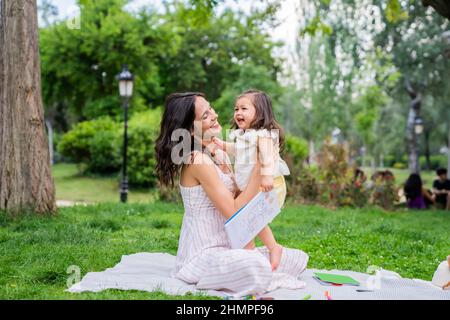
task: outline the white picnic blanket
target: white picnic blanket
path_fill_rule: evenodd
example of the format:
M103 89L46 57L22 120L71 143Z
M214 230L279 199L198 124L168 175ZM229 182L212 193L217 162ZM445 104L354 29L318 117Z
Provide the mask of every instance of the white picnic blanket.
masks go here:
M279 289L265 293L262 297L270 297L283 300L300 300L310 294L312 300L326 300L325 294L327 290L333 300L421 300L425 299L438 300L450 300L450 290L443 290L427 281L416 279L406 279L391 271L382 270L375 276L358 272L337 270L322 270L308 269L299 276L300 280L305 281L307 285L304 289ZM198 290L194 286L169 276L175 265L175 256L165 253L149 253L143 252L130 255L124 255L119 263L113 267L100 272L90 272L85 275L82 280L65 291L74 293L87 291L96 292L108 289L112 289L152 291L159 290L168 294L183 295L189 292L235 299L239 297L230 297L228 293L212 290ZM314 272L318 272L348 275L360 282L360 286L324 286L313 278ZM371 290L364 292L358 292L357 290Z

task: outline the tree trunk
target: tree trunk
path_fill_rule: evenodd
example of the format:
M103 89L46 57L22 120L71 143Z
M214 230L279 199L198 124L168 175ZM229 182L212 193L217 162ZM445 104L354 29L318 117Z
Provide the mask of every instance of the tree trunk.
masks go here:
M419 174L420 168L419 164L418 147L418 138L415 132L415 120L419 117L420 113L421 105L421 96L419 92L412 86L408 77L405 77L405 87L407 92L411 98L410 108L408 114L407 125L406 140L408 145L409 151L409 159L408 164L410 172Z
M425 145L425 150L424 150L426 161L426 170L430 170L431 169L430 152L430 142L429 144L430 136L430 130L426 130L424 131Z
M408 116L406 138L408 146L409 151L408 166L411 173L419 173L418 156L417 137L414 130L414 124L416 113L414 109L410 108Z
M36 213L56 213L54 184L51 176L48 143L46 135L41 94L41 77L39 55L37 12L36 0L0 0L0 139L0 209L17 215L24 210L31 210Z
M447 169L449 173L450 171L450 127L449 125L448 132L448 142L447 157L448 157L447 162L448 160L447 165Z
M422 0L422 4L426 7L431 6L441 15L445 17L450 20L450 2L447 0Z

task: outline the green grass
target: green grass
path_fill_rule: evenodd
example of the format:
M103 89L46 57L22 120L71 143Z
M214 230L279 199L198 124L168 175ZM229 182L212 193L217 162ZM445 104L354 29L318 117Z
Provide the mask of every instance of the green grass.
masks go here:
M113 204L107 203L89 206L78 206L60 209L58 216L48 217L26 216L16 220L0 213L0 299L199 299L212 298L199 295L171 296L158 292L108 290L97 293L66 293L68 275L67 268L72 265L80 266L82 276L91 271L101 271L116 265L122 256L139 252L166 252L176 255L183 211L183 206L158 202L151 204ZM346 209L332 210L316 206L291 207L287 206L271 226L275 236L282 245L294 248L300 248L310 255L309 267L324 269L348 269L364 273L369 265L375 265L397 272L404 277L430 280L437 266L450 252L450 213L443 211L409 211L387 212L377 209Z
M91 271L101 271L116 265L122 256L139 252L167 252L176 255L183 210L182 206L158 202L155 190L130 190L129 205L118 203L118 177L80 176L75 164L56 164L52 169L55 182L57 199L84 202L97 202L97 205L60 208L58 215L53 217L26 216L19 219L13 219L0 212L0 299L212 299L201 295L170 296L158 291L152 293L135 291L107 290L97 293L80 293L76 294L65 292L68 277L67 268L72 265L80 266L82 276ZM363 272L372 264L397 272L404 277L430 280L437 266L450 252L450 213L443 211L408 211L386 212L375 208L331 210L317 206L288 206L271 226L278 241L287 247L300 248L310 255L309 267L324 269L346 269ZM393 170L398 184L404 182L408 175L408 170ZM422 173L427 186L432 184L434 172ZM366 173L370 178L370 170L366 169Z
M94 203L103 202L119 202L119 176L102 177L98 176L83 176L79 175L76 164L70 164L62 163L56 164L52 167L52 173L55 181L56 191L56 198L59 200L67 200L69 201ZM156 200L156 191L148 189L129 189L128 200L132 203L148 203Z

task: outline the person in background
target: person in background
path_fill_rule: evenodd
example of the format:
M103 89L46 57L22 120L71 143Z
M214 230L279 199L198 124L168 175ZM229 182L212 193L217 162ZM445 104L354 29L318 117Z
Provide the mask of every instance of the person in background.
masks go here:
M443 168L438 168L436 172L438 179L433 182L433 191L436 197L436 206L441 209L450 210L450 181L447 176L447 169Z
M367 182L366 187L369 190L373 189L375 187L376 183L378 183L382 180L383 176L383 172L381 171L375 171L371 176L370 180Z
M354 171L353 184L358 187L362 187L366 182L367 178L363 170L356 168Z
M406 197L406 201L408 208L413 209L426 209L427 207L425 199L427 199L429 203L434 203L434 199L433 195L428 192L423 186L421 178L419 174L414 173L409 176L404 186L404 193Z
M395 177L393 173L389 170L386 170L382 172L382 176L384 181L390 181L394 182L395 181Z

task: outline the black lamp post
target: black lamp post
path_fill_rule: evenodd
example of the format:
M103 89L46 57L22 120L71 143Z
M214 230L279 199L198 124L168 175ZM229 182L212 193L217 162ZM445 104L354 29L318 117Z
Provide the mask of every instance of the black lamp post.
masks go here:
M120 201L125 203L127 200L128 189L127 170L127 148L128 142L127 131L128 125L127 120L127 116L129 104L129 101L132 95L133 87L133 76L129 70L127 65L123 65L121 73L117 75L116 79L119 81L119 92L123 102L124 114L124 136L123 155L122 178L120 186Z

